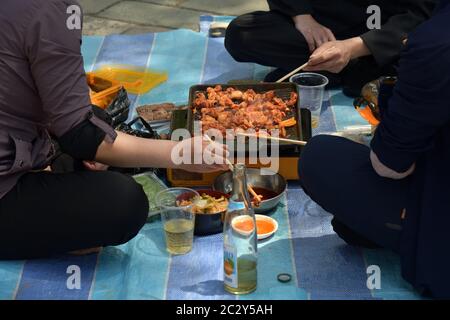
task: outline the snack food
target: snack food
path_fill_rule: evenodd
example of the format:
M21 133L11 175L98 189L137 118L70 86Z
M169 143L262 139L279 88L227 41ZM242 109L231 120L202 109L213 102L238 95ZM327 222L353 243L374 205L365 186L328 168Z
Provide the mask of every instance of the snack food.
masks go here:
M163 120L169 121L172 115L172 111L175 109L175 105L171 103L162 103L164 104L146 105L140 106L136 108L137 114L145 120L149 122L154 121L165 121Z
M193 213L200 214L213 214L223 212L227 210L228 204L228 199L224 196L219 197L221 198L216 198L210 195L203 193L199 197L195 197L189 200L183 200L179 202L178 206L186 206L194 204L193 209Z
M276 96L275 91L271 90L263 93L257 93L251 89L244 91L236 90L232 86L223 91L222 86L218 85L215 87L208 87L206 93L201 92L197 92L194 99L192 107L194 113L200 113L200 117L203 133L211 128L220 130L225 135L227 129L234 129L235 131L253 129L257 132L262 129L269 131L275 129L279 129L281 138L286 136L286 124L289 126L294 125L292 119L287 119L287 113L296 105L298 96L295 92L291 92L289 100L284 100ZM286 120L290 120L287 122L282 122Z

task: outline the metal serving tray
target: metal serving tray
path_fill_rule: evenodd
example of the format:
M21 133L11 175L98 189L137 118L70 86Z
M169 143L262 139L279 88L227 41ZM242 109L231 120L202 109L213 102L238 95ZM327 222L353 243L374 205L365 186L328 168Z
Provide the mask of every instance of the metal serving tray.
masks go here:
M219 85L225 90L230 87L234 88L241 91L245 91L252 88L257 93L262 93L273 90L276 96L285 100L289 99L292 92L297 92L297 88L295 84L291 83L259 83L257 84L221 84L195 85L190 88L189 99L189 107L187 113L187 124L186 128L193 134L194 124L194 120L200 120L200 113L198 112L194 115L192 108L193 102L198 92L206 93L207 88ZM296 119L297 123L295 126L286 128L287 138L290 139L308 141L311 137L311 115L308 109L298 109L298 102L286 116L286 119L293 117ZM299 146L284 142L280 142L280 150L300 150Z

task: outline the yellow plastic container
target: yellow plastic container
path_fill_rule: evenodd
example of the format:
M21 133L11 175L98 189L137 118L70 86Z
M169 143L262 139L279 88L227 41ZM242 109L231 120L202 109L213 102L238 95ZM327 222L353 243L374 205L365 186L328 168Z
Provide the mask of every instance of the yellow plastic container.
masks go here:
M87 73L87 82L90 89L90 93L91 103L105 110L117 96L118 92L121 90L122 86L118 82L114 81L107 80L90 73Z
M153 71L143 68L139 68L134 66L118 65L106 65L90 73L96 76L110 81L114 83L119 83L126 89L128 93L135 94L144 94L152 89L168 80L168 74L164 72L159 72Z

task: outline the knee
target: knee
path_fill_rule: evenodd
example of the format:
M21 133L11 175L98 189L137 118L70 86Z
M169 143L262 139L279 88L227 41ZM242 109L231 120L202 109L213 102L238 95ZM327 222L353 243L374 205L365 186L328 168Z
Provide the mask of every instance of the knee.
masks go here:
M243 23L246 19L246 15L240 16L236 18L231 22L227 28L225 36L225 47L229 53L236 61L241 62L245 62L244 53L246 50L247 44L246 38L248 38L248 31L243 27Z
M323 135L319 135L310 139L308 143L302 151L298 166L298 172L302 183L306 183L309 181L315 181L315 175L320 173L324 169L326 162L330 160L330 156L328 153L329 148L327 148L330 141L335 137Z
M119 244L127 242L136 236L144 225L148 217L149 205L147 197L143 190L142 186L136 182L133 178L117 173L113 173L112 179L111 183L118 187L117 191L115 194L116 199L112 201L114 204L111 214L111 220L114 229L118 232Z

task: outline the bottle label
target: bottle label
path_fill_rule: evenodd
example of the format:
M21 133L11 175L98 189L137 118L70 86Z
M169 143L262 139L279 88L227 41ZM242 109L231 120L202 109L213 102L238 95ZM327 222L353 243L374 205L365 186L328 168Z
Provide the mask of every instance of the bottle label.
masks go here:
M228 245L224 245L224 284L232 288L238 288L238 279L237 270L238 266L237 263L238 262L237 257L237 251L235 247Z

